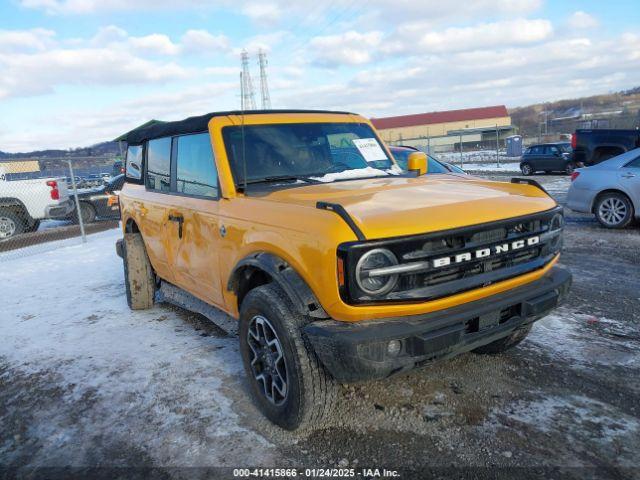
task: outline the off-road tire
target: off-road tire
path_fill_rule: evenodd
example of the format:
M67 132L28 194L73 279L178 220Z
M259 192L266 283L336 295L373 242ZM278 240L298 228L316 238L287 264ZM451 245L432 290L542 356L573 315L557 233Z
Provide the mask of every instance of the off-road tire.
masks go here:
M596 218L603 227L611 229L622 229L627 227L632 221L634 217L634 208L630 199L624 194L616 192L610 192L598 196L595 202L594 211ZM615 216L611 216L609 221L606 216L606 214L602 211L607 202L613 207L615 205L624 205L624 215L620 214L622 219L618 221Z
M7 241L27 231L27 223L23 217L11 209L4 208L0 208L0 228L2 229L0 232L0 241Z
M285 293L276 284L266 284L250 291L243 300L240 309L240 323L239 327L240 349L253 400L263 414L275 424L287 430L305 430L322 427L330 416L336 400L338 385L322 365L302 331L308 319L298 313ZM283 351L287 381L287 393L281 405L276 405L267 398L250 365L252 353L249 344L248 335L250 322L258 316L265 317L274 328Z
M123 261L127 303L132 310L142 310L151 308L153 305L155 290L155 276L147 254L141 234L137 233L125 233L123 244Z
M473 350L474 353L483 354L500 354L516 346L524 340L531 330L532 324L518 328L508 336Z
M37 231L40 225L41 221L39 220L33 220L33 223L25 228L25 232L33 232Z
M529 163L523 163L520 168L523 175L528 176L532 175L535 172Z
M96 220L96 211L94 207L90 203L84 202L80 202L80 215L82 216L83 224L87 224L92 223ZM79 223L78 214L77 210L74 210L72 217L72 221L75 223Z
M571 162L569 162L565 167L565 172L567 175L571 175L574 171L576 167L575 163Z

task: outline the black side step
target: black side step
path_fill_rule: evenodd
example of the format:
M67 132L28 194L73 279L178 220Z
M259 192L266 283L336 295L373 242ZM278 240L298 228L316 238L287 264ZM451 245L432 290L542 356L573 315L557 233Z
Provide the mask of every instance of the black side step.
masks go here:
M349 226L356 236L358 240L366 240L366 238L362 232L359 228L343 206L339 204L326 202L318 201L315 208L331 211L339 215L345 222Z

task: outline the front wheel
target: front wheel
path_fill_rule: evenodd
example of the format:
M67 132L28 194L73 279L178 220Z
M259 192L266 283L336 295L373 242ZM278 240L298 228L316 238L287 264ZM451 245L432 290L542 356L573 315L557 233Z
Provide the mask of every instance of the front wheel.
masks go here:
M474 353L485 354L500 354L516 346L524 340L531 330L532 326L531 324L515 330L508 336L473 350Z
M337 384L320 363L312 348L302 333L306 318L297 312L286 295L275 284L267 284L251 290L244 299L241 306L239 332L241 353L246 374L249 380L252 397L263 414L274 423L287 430L303 429L322 426L332 411L336 399Z
M574 171L576 166L575 165L573 162L571 162L567 164L565 168L565 172L567 175L571 175Z
M521 171L523 175L528 176L533 174L533 170L530 164L526 163L525 163L521 165Z
M627 196L621 193L611 192L600 196L596 201L595 210L596 218L601 225L607 228L616 229L626 228L631 222L633 217L633 205Z

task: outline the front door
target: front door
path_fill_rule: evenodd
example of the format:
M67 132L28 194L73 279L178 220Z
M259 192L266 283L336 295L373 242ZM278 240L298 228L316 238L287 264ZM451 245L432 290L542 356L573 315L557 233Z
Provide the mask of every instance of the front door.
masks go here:
M637 216L640 205L640 154L637 158L628 163L618 171L618 181L623 190L629 195L634 204Z
M169 209L167 219L172 225L170 229L172 241L172 266L175 282L178 286L207 302L219 305L223 305L219 271L219 197L218 178L212 152L209 133L177 136L173 138L172 177L173 208Z
M558 147L554 145L548 145L544 147L544 153L541 159L540 166L541 169L547 171L556 171L563 170L560 164L562 163L562 157L560 151Z

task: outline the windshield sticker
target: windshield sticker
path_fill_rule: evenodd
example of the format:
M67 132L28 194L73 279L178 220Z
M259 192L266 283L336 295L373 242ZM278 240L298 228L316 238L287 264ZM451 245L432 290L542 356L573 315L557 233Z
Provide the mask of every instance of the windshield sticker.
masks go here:
M387 156L378 143L375 138L365 138L361 139L352 139L352 141L367 162L373 162L383 160L388 160Z

